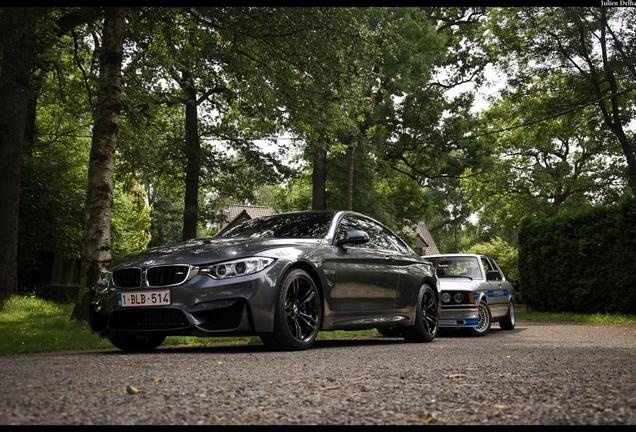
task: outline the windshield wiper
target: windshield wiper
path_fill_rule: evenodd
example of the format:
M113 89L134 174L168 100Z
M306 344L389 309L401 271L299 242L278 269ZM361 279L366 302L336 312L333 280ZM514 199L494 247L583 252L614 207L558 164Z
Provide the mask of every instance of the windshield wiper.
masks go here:
M471 280L473 280L473 278L469 276L451 275L443 275L445 276L440 276L440 278L467 278Z

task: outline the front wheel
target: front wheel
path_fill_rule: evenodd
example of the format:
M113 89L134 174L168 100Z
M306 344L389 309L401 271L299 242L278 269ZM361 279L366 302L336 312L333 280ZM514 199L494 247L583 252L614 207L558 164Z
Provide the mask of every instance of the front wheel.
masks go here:
M514 306L512 302L512 300L509 305L508 313L499 323L501 329L504 330L512 330L515 328L516 320Z
M470 327L469 332L474 336L482 336L488 333L490 329L492 320L490 310L485 302L481 302L478 307L479 321L477 327L471 328Z
M403 335L406 341L411 342L431 342L434 338L438 330L439 308L439 304L433 288L428 285L423 285L416 310L415 322L414 326L404 328Z
M109 337L110 342L116 347L125 352L144 352L151 351L158 347L165 340L166 336L162 335L132 335L117 333L114 335Z
M311 276L305 271L301 269L294 269L286 275L279 292L276 306L274 322L274 330L272 334L259 336L266 346L274 348L290 350L303 350L312 346L320 328L322 314L320 297L317 286Z

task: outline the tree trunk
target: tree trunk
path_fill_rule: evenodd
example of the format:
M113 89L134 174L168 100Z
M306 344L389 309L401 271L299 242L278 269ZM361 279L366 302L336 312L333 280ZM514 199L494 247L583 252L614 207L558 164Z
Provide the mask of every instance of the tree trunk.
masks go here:
M620 123L612 129L620 144L628 166L628 183L634 196L636 196L636 153L635 149L636 147L627 137Z
M347 188L347 197L346 210L353 210L352 202L353 204L353 192L354 170L354 155L357 144L356 138L352 137L351 143L348 150L348 164L347 169L348 173Z
M105 8L104 31L100 56L100 66L95 117L89 162L87 195L85 211L85 228L82 249L79 296L72 317L78 319L87 319L91 288L95 285L101 270L111 261L111 217L113 194L113 169L121 105L122 79L122 56L123 36L125 25L126 8Z
M314 153L312 163L312 210L327 210L326 197L327 153L326 146L326 140L322 139L318 148L314 149Z
M184 150L187 160L185 187L184 210L182 239L187 240L196 237L197 233L198 209L198 194L199 178L201 163L201 150L198 129L197 94L188 72L184 72L183 75L185 86L184 91L187 99L185 115L185 128L186 138Z
M28 107L32 91L30 87L31 71L37 60L37 52L35 44L36 36L33 30L36 26L37 15L43 12L27 8L3 8L0 18L1 33L0 44L2 51L2 61L0 65L0 201L0 263L0 305L10 295L17 291L17 254L21 160L25 137L25 129Z

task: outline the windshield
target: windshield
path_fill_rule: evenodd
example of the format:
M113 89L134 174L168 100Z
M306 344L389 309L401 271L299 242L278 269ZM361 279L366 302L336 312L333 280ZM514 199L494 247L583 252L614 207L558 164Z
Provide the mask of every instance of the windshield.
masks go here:
M481 272L477 258L473 257L442 257L438 258L429 258L435 263L437 270L437 276L440 278L466 278L471 279L482 278Z
M320 238L326 237L333 215L330 213L289 213L287 214L275 215L249 220L238 225L218 235L218 237L225 238Z

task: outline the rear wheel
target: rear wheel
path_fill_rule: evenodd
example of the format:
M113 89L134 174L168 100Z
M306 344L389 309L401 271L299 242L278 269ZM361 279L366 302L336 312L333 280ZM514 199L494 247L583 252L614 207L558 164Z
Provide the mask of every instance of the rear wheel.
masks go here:
M438 331L439 305L435 294L432 287L428 285L423 285L416 310L415 324L411 327L405 327L403 331L404 339L410 342L431 342L434 338Z
M475 336L482 336L488 333L490 329L492 320L490 310L485 302L480 302L478 309L479 319L478 327L470 328L468 332Z
M514 306L512 302L512 300L509 305L508 314L501 320L499 322L501 329L506 330L512 330L515 328L516 320Z
M166 336L162 335L132 335L117 333L114 335L109 337L110 342L116 347L125 352L144 352L151 351L158 347L165 340Z
M300 350L309 348L314 342L320 328L322 314L321 301L317 286L311 276L305 271L301 269L295 269L288 273L283 282L279 294L275 312L274 331L271 335L261 335L260 338L265 345L275 348L290 350Z

